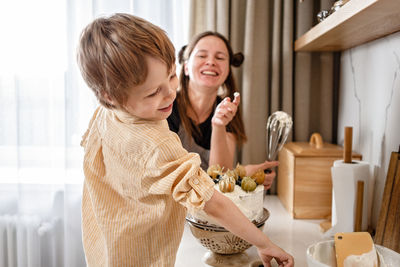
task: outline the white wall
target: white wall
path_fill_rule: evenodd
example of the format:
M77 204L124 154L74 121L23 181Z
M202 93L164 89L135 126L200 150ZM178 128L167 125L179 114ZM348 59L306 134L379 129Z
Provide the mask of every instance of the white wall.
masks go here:
M344 126L353 126L353 150L361 154L364 160L376 167L375 184L372 214L372 224L375 229L378 220L391 152L398 151L400 143L400 32L388 36L348 50L343 52L341 58L341 69L339 105L338 144L343 145Z

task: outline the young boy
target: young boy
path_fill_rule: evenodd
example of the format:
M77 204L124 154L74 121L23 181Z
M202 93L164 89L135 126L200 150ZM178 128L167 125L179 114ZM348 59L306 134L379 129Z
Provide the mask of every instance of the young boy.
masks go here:
M128 14L116 14L107 18L97 18L82 31L78 53L78 61L83 77L102 105L95 112L81 143L85 150L84 165L85 178L82 202L82 220L83 242L88 266L174 266L176 254L183 232L186 210L202 209L215 218L230 231L257 246L259 253L265 264L273 257L287 266L293 266L293 258L275 245L241 213L233 203L213 189L214 183L201 168L199 156L183 149L177 135L169 131L166 119L171 113L178 83L175 71L175 61L173 45L161 29L142 19Z

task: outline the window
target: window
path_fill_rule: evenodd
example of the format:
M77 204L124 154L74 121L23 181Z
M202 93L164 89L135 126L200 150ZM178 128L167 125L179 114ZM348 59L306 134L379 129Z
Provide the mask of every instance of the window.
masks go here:
M55 0L15 1L9 0L0 2L0 33L2 37L0 46L0 182L57 183L82 181L81 167L83 152L79 144L93 111L97 105L97 101L82 79L76 65L75 52L81 30L94 18L100 15L118 12L130 13L147 19L165 30L173 42L177 51L187 42L189 0L131 0L65 1Z

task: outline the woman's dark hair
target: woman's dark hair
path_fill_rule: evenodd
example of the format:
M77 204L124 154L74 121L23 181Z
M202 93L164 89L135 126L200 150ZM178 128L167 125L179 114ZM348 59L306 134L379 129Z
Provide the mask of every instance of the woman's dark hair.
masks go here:
M189 58L196 44L203 38L209 36L215 36L222 40L225 44L229 54L229 73L223 85L224 91L223 97L229 96L232 100L234 98L234 94L237 90L236 84L232 72L231 66L238 67L242 64L244 57L242 53L233 53L230 43L223 35L217 32L207 31L193 37L188 45L182 47L178 55L179 62L182 66L179 79L180 85L179 91L177 95L177 102L178 110L183 126L189 135L201 138L199 129L193 124L187 114L188 109L193 109L188 96L189 82L190 78L185 73L183 65ZM235 136L239 148L247 140L241 115L240 108L239 108L235 116L228 125Z

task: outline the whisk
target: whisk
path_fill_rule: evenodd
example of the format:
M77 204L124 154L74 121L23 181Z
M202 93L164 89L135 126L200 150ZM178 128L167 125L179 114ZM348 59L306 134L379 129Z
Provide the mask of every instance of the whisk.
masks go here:
M291 116L286 113L282 111L276 111L268 117L266 128L267 160L271 161L275 160L279 152L282 148L285 143L290 132L293 124Z

